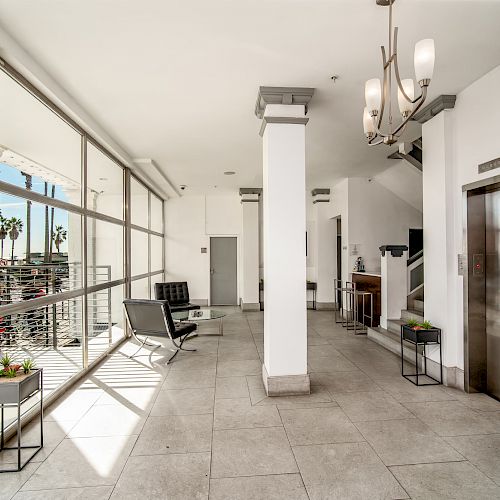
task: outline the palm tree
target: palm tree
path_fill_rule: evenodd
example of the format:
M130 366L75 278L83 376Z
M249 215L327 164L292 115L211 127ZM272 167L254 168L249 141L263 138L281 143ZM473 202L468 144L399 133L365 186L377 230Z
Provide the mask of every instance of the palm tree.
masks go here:
M62 225L56 225L55 230L55 231L52 238L55 245L58 253L60 253L60 246L67 238L67 230L64 229Z
M3 259L4 251L4 241L7 236L8 230L8 220L0 214L0 232L1 250L1 254L0 259Z
M23 226L23 222L20 218L13 217L7 221L8 225L9 236L12 241L11 260L11 265L14 265L14 252L15 242L19 236L22 231Z

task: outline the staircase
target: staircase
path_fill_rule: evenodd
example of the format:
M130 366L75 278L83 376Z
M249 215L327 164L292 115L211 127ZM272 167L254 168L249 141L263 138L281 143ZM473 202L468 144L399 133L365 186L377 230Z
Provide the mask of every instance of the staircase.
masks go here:
M382 346L388 350L400 356L401 352L401 342L400 337L401 325L406 323L409 319L414 319L419 322L423 322L423 301L415 300L413 302L414 306L420 309L404 310L401 311L401 317L398 319L392 319L387 321L387 329L380 327L368 327L367 334L368 338L374 342ZM404 358L410 361L414 362L415 358L415 352L413 346L404 345Z

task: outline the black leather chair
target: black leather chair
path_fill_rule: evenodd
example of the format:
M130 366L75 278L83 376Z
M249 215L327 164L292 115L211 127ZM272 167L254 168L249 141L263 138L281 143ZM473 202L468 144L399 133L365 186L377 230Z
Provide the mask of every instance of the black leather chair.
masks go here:
M167 282L165 283L155 283L155 298L158 300L166 300L169 304L172 312L193 310L196 309L200 309L200 305L191 304L190 302L189 292L187 282Z
M158 348L162 344L151 344L147 342L149 337L154 337L167 338L172 342L176 349L174 353L167 362L168 365L180 350L187 351L196 351L196 349L187 349L183 348L183 344L191 333L197 329L197 324L188 322L174 323L169 306L168 301L139 299L127 299L123 301L126 316L134 337L140 344L139 348L130 358L134 357L144 345ZM144 336L144 340L137 339L137 335Z

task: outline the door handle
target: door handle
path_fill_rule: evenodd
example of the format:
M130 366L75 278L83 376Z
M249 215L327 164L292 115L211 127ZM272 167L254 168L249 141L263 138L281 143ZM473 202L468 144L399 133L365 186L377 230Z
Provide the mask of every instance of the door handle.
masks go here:
M210 273L212 276L215 272L216 271L212 268L210 268Z

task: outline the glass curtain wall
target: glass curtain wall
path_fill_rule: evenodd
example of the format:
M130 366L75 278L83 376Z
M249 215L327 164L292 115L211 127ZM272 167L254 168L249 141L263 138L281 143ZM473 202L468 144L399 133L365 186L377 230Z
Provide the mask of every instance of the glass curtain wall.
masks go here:
M130 184L130 208L131 230L131 274L132 278L131 291L132 298L155 298L154 288L156 283L164 280L164 248L163 225L164 210L163 201L137 179L132 176Z
M86 368L125 336L126 330L122 302L126 296L149 297L152 283L163 274L163 200L131 175L130 171L31 85L7 63L0 72L0 94L2 98L2 112L0 122L0 354L11 356L16 363L30 356L44 371L46 396Z

